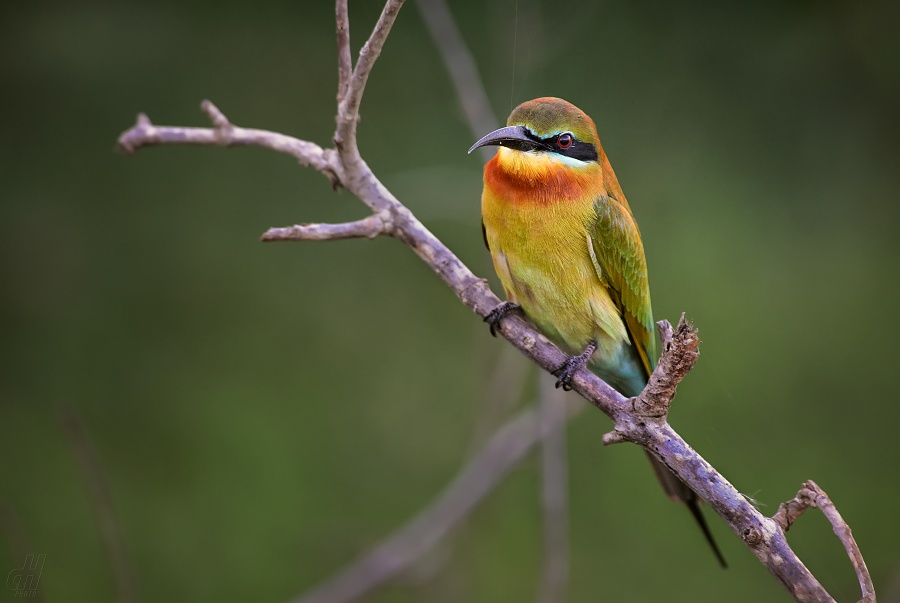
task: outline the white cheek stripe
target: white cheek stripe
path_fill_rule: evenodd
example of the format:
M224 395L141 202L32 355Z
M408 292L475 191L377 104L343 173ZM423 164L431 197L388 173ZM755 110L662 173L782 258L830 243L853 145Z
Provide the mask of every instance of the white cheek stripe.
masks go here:
M513 162L517 161L534 165L561 164L578 169L584 169L589 167L594 162L585 162L553 152L541 151L524 151L500 146L500 155L508 155L509 161Z
M587 167L591 162L586 162L570 157L553 152L550 156L569 166L579 168Z

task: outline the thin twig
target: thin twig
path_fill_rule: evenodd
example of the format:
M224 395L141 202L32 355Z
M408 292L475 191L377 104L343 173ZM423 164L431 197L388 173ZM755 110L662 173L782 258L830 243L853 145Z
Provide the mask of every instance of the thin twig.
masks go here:
M347 0L336 0L336 25L338 57L338 70L339 78L337 98L338 105L344 100L349 85L349 81L352 74L352 63L349 34L349 17L348 13Z
M874 586L864 560L852 534L851 528L843 519L837 509L828 496L814 481L810 480L803 484L797 495L789 501L780 504L778 510L772 518L784 531L788 531L799 516L810 507L818 508L826 517L832 525L834 531L843 544L856 573L860 584L862 596L861 603L875 603L875 597Z
M100 461L77 409L73 406L66 405L60 408L59 418L89 494L92 507L99 525L100 532L109 565L115 582L116 600L122 603L135 603L139 600L133 572L115 514L112 499Z
M385 227L382 218L377 215L372 215L367 218L353 222L337 224L307 224L295 225L290 227L272 228L262 235L261 240L265 242L282 241L320 241L356 238L374 238L385 233Z
M542 580L538 601L542 603L560 603L564 602L568 572L569 541L568 498L568 473L566 443L566 395L564 391L555 387L556 379L548 373L540 373L540 413L542 428L545 434L541 443L542 455L542 511L544 542Z
M472 56L467 47L445 0L417 0L417 5L428 29L438 48L443 61L451 77L474 140L478 139L499 127L498 123ZM483 147L479 150L485 162L491 159L496 152L496 147Z

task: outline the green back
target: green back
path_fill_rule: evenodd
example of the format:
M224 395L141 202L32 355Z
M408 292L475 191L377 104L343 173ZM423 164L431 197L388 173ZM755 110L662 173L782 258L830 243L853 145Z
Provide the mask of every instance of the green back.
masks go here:
M626 203L620 200L612 193L598 198L594 204L596 219L591 236L595 265L601 282L606 286L619 309L633 342L638 349L648 375L655 367L657 359L657 343L650 299L646 262L638 227Z

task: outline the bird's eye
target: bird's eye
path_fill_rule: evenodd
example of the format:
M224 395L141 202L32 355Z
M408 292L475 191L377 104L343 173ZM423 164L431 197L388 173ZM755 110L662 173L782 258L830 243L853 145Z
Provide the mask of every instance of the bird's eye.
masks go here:
M560 148L566 148L570 147L573 141L573 136L568 133L564 133L558 137L557 143Z

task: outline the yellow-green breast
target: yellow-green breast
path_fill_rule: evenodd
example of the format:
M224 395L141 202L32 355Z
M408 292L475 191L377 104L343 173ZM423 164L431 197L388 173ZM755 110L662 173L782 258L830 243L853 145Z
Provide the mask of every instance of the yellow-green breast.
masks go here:
M571 166L550 156L502 148L485 169L485 186L482 202L482 213L486 238L499 276L510 301L520 304L527 315L545 335L570 354L580 353L592 339L599 343L598 353L610 357L629 339L618 311L605 287L600 284L590 253L589 230L595 221L594 200L603 193L600 165Z

